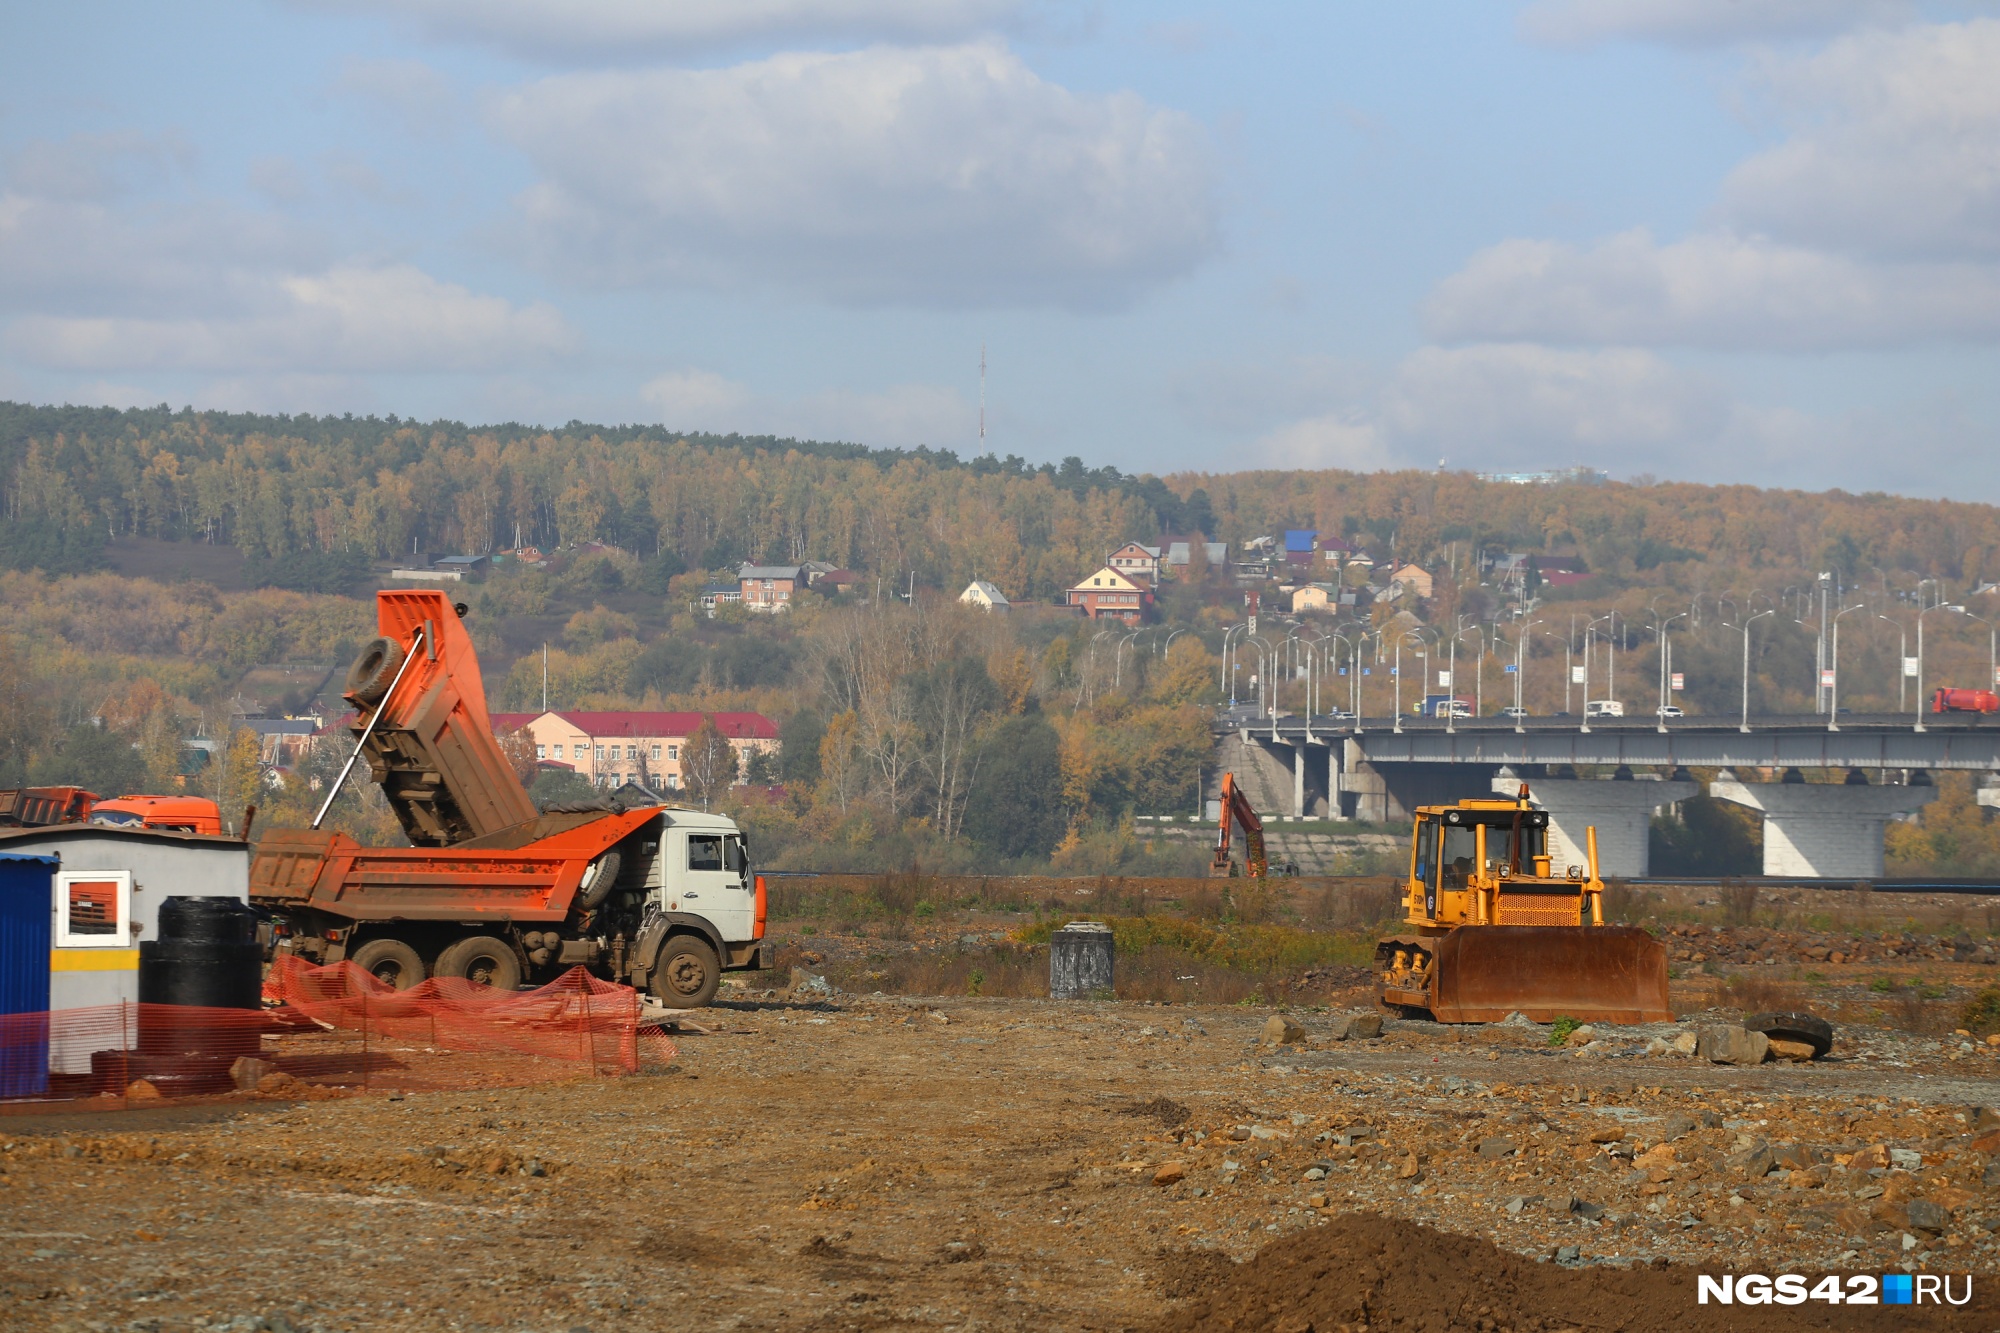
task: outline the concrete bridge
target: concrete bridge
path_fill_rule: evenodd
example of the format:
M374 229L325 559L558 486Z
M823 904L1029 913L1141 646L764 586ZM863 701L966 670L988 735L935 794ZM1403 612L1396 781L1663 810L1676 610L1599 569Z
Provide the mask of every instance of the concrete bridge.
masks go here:
M1629 878L1647 875L1649 819L1656 811L1700 792L1689 768L1723 769L1708 794L1758 810L1764 823L1764 874L1802 878L1876 878L1882 875L1885 824L1934 800L1933 770L1981 773L1980 803L2000 806L2000 718L1971 715L1839 715L1831 727L1825 715L1751 715L1747 727L1734 718L1465 719L1263 716L1241 709L1218 714L1216 771L1236 770L1260 811L1388 822L1405 821L1414 807L1500 792L1511 796L1525 779L1535 804L1551 812L1552 852L1559 864L1582 863L1585 827L1597 827L1603 873ZM1755 769L1779 769L1780 781L1742 780Z

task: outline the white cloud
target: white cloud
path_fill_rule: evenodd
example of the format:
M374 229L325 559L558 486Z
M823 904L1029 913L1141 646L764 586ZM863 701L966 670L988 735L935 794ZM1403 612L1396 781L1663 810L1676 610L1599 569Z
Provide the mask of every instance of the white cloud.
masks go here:
M421 137L436 137L456 127L461 100L450 78L421 61L405 59L352 59L344 65L332 85L335 92L354 98L363 105L393 119L407 131Z
M572 351L578 339L561 315L546 305L521 305L435 278L412 264L344 253L332 241L284 216L192 194L169 167L186 155L173 140L104 134L32 146L13 156L0 198L0 344L22 365L69 371L210 371L218 374L335 373L489 370L545 362ZM305 188L287 159L254 163L251 178L269 193Z
M75 316L28 314L14 321L4 337L9 351L32 364L74 370L296 370L366 372L465 371L550 360L574 349L576 337L557 311L542 305L523 307L438 280L409 265L345 265L317 274L266 276L254 311L209 317Z
M615 59L699 51L751 43L792 44L825 41L948 41L988 31L1021 27L1052 6L1032 0L302 0L326 8L379 12L415 22L433 37L493 45L530 59L594 57Z
M642 386L640 396L664 424L726 431L734 427L716 427L705 423L733 420L754 398L748 386L729 380L712 370L690 369L664 373Z
M155 134L127 130L96 133L77 133L61 139L30 141L8 155L6 175L14 189L43 198L70 201L104 201L127 195L140 188L161 183L188 172L196 155L185 138L174 132Z
M1338 468L1361 471L1382 470L1396 465L1380 424L1356 414L1336 411L1288 422L1270 431L1251 445L1251 452L1271 466L1304 469Z
M758 394L748 386L709 370L690 368L663 373L641 387L639 396L660 422L670 428L713 433L766 434L790 438L852 441L878 447L953 447L974 434L975 410L955 388L910 383L872 392L841 389L794 397Z
M1556 45L1587 45L1609 40L1628 39L1687 46L1705 46L1752 40L1822 35L1872 23L1890 23L1907 18L1915 8L1908 0L1537 0L1520 13L1521 32L1532 39Z
M1515 239L1485 249L1435 289L1424 310L1427 332L1443 341L1519 340L1579 344L1605 343L1803 350L1889 346L1934 339L1991 340L2000 337L2000 270L1980 265L1944 263L1872 263L1759 238L1709 232L1666 245L1635 229L1586 249L1559 242Z
M1445 466L1473 470L1539 469L1583 463L1626 476L1643 473L1703 480L1720 474L1783 484L1802 459L1823 474L1831 463L1842 476L1873 478L1884 470L1872 461L1873 437L1805 414L1745 403L1716 380L1643 349L1574 350L1523 343L1494 343L1452 348L1424 346L1369 384L1354 374L1328 376L1318 367L1301 365L1289 398L1323 392L1322 402L1254 433L1243 452L1267 466L1370 469Z
M982 43L948 48L875 48L839 55L790 54L724 69L570 74L536 82L500 100L494 113L499 129L529 156L545 178L519 201L525 234L550 266L607 286L654 283L777 287L856 304L1120 306L1191 270L1217 250L1218 220L1206 137L1195 121L1126 93L1083 96L1040 79L1002 45Z
M1380 409L1384 427L1403 450L1452 456L1464 467L1497 455L1520 463L1554 454L1562 458L1615 459L1714 438L1729 421L1730 406L1722 389L1643 350L1574 351L1526 344L1500 344L1455 348L1423 347L1404 361L1389 384Z
M1808 57L1767 60L1762 81L1800 123L1791 139L1740 164L1722 189L1725 213L1745 226L1848 251L1941 257L2000 256L2000 20L1978 21L1849 36Z

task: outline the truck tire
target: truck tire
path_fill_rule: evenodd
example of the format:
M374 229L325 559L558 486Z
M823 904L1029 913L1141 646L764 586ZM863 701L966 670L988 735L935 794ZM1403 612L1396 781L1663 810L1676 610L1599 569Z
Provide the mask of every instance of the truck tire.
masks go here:
M421 983L426 978L426 971L420 956L414 948L400 940L388 938L375 938L367 941L357 948L349 960L395 990L407 990Z
M375 705L385 696L402 662L403 650L395 639L383 635L368 642L352 664L346 678L344 693L364 705Z
M460 978L503 991L518 990L522 974L520 961L512 946L502 939L490 936L469 936L456 941L441 951L434 968L435 976Z
M715 951L705 940L693 935L676 935L669 938L662 947L650 975L649 990L667 1008L686 1009L705 1007L711 1002L719 986L721 967Z
M587 882L579 894L578 905L585 910L595 910L606 901L615 887L621 866L621 854L614 850L605 853L596 860L586 872Z

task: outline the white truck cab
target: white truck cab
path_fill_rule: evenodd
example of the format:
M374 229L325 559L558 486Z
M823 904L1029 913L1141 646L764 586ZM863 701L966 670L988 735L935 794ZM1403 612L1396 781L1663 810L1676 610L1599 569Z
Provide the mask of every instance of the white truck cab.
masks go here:
M758 967L766 901L762 879L751 871L746 835L727 816L671 807L661 811L653 831L658 833L643 875L644 907L634 949L634 979L669 1007L694 1007L709 1002L723 971Z

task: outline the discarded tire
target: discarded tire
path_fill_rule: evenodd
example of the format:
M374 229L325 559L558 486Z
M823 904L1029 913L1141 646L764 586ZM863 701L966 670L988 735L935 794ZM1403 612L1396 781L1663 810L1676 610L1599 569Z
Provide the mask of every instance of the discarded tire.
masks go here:
M1762 1032L1771 1038L1808 1044L1814 1048L1814 1058L1824 1057L1833 1045L1833 1028L1827 1021L1811 1014L1793 1012L1756 1014L1745 1019L1743 1026L1748 1030Z

